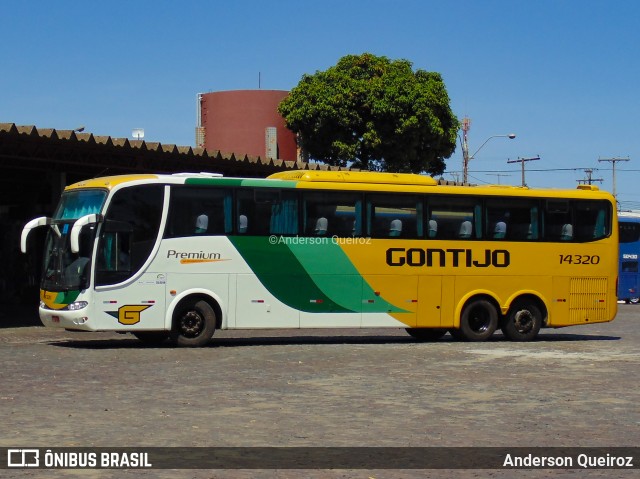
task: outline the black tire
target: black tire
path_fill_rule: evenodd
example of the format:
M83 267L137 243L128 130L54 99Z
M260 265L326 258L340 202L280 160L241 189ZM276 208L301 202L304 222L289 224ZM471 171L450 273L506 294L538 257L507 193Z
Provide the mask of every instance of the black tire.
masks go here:
M498 325L498 312L493 304L489 301L485 299L475 299L466 304L462 312L460 320L460 327L456 333L451 333L455 337L459 334L462 340L473 342L485 341L494 333Z
M171 335L172 339L178 346L185 347L199 347L207 345L210 341L215 331L216 323L216 315L214 310L210 304L203 300L198 300L189 302L175 311Z
M521 342L533 340L537 335L542 325L542 314L538 306L533 301L517 301L510 309L501 327L502 332L509 340Z
M441 338L445 335L447 331L446 329L432 328L407 328L406 330L409 335L414 338L418 340L425 341L435 341Z
M139 332L133 332L132 334L146 345L151 346L158 346L168 339L169 333L165 331L141 331Z

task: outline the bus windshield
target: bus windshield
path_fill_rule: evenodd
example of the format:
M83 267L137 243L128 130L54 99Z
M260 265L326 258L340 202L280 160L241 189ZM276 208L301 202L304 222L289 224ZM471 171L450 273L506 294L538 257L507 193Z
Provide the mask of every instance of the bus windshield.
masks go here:
M85 215L99 213L103 207L107 194L107 190L91 189L84 190L72 190L63 193L59 204L53 217L54 220L66 220L77 219Z
M70 246L70 232L74 222L80 217L90 214L98 213L102 210L108 191L100 189L87 189L85 190L73 190L64 192L54 215L46 237L43 268L42 289L49 291L69 291L85 289L88 285L90 267L91 249L95 235L95 225L84 227L80 235L80 253L72 253Z
M92 244L95 237L95 225L90 225L83 228L79 238L80 251L76 253L71 253L70 242L70 232L74 221L64 221L51 224L46 237L43 270L42 289L49 291L68 291L85 289L88 285Z

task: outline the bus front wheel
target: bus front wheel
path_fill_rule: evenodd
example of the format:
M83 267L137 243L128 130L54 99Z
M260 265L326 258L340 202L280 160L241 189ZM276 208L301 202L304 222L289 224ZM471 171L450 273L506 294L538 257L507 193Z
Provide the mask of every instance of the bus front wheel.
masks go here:
M197 347L204 346L209 343L215 331L216 321L216 315L214 310L210 304L202 299L189 302L177 310L174 316L174 322L172 330L172 338L178 346L191 347Z
M493 303L486 299L475 299L468 303L464 308L461 315L459 329L450 331L454 338L472 342L485 341L494 333L498 325L498 313Z
M537 336L542 324L542 314L537 305L532 302L526 301L518 301L510 309L501 328L504 335L511 341L531 341Z

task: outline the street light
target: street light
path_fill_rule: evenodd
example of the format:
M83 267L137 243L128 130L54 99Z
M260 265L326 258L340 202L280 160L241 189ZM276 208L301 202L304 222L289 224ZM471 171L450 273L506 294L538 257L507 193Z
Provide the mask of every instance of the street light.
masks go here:
M471 155L469 155L467 137L467 132L469 128L470 122L465 123L467 124L463 124L463 140L462 144L463 156L463 183L467 183L468 173L468 164L470 160L474 158L477 153L485 146L487 142L493 138L499 137L503 137L513 139L517 136L513 133L507 134L493 135L486 139L478 149Z

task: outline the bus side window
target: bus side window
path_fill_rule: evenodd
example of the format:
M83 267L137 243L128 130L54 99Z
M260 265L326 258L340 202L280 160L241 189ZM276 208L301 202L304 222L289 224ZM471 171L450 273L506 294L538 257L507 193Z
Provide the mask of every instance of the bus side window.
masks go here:
M236 234L265 236L275 234L288 235L294 235L298 233L298 201L296 192L269 188L240 188L236 194L236 206L237 218Z
M232 230L232 197L231 190L208 187L173 186L171 192L168 219L164 237L167 238L186 237L195 235L204 236L230 234Z
M571 241L567 237L569 229L564 226L573 224L570 206L568 200L554 200L548 199L546 202L543 212L543 239L546 241Z
M580 200L573 201L574 219L574 233L576 241L585 242L606 237L609 233L606 228L607 220L610 215L608 204L603 201L596 201L590 200L586 201Z
M429 238L435 233L438 239L480 239L482 236L482 225L481 221L482 215L479 198L471 197L462 198L458 197L438 196L431 196L428 200L428 207L429 229L432 225L437 227L435 232L429 231Z
M537 239L537 213L538 209L536 200L509 198L488 198L486 201L485 227L487 232L486 237L490 239L513 241L524 241Z
M96 285L116 284L127 279L140 269L147 260L157 239L162 215L164 192L164 185L142 185L125 188L116 192L107 209L104 226L101 231L98 246Z
M392 237L413 238L423 237L423 230L422 199L414 195L397 195L369 194L366 202L367 220L367 235L376 238Z
M303 231L306 236L333 236L348 237L361 235L362 227L361 211L362 207L361 195L357 193L330 191L309 191L304 193L303 200Z
M267 199L262 197L258 191L257 195L254 189L247 188L237 189L236 198L236 202L237 213L240 218L242 216L246 218L247 229L243 233L238 229L238 233L251 235L269 235L270 228L271 206Z
M270 234L293 235L298 234L298 202L296 193L289 191L282 191L277 199L270 204Z
M619 241L621 244L637 242L640 241L640 223L633 222L629 221L619 221Z

